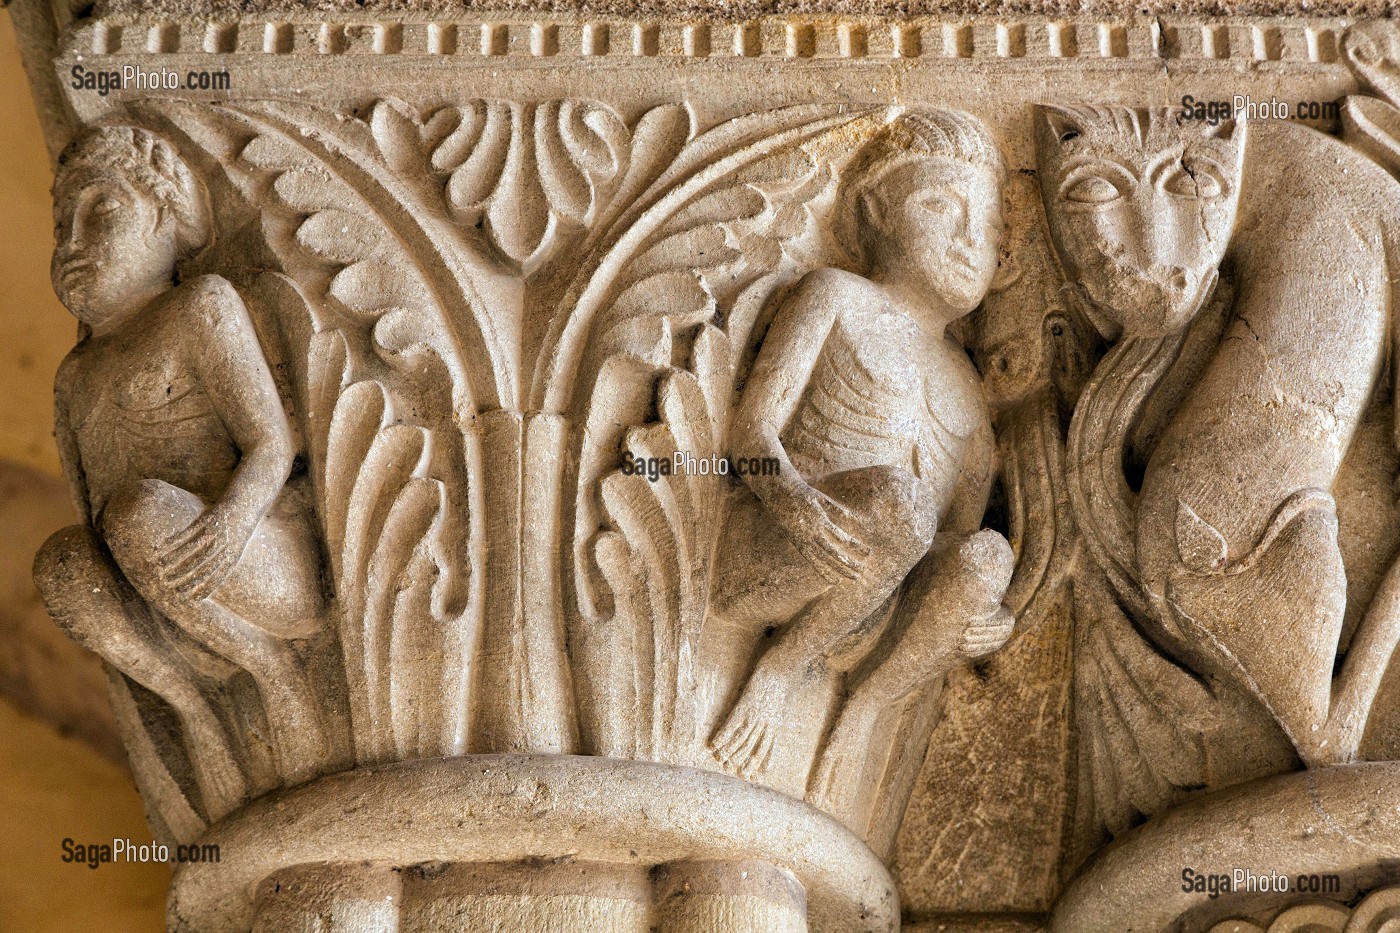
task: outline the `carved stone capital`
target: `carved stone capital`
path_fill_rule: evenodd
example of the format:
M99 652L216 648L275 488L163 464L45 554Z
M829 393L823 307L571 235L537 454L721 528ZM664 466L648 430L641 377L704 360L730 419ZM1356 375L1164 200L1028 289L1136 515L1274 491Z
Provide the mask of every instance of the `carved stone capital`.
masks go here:
M1277 925L1297 904L1279 898L1202 904L1177 878L1189 859L1245 859L1241 838L1283 871L1345 874L1346 931L1389 909L1400 679L1389 667L1400 630L1390 271L1400 202L1400 30L1338 17L836 15L698 16L451 11L318 12L253 2L231 15L146 15L119 1L88 12L19 0L35 87L56 154L54 287L82 328L56 379L56 435L81 518L40 550L35 573L53 617L108 662L116 715L159 839L220 847L220 863L181 866L170 894L172 931L451 930L893 931L906 918L981 930L1202 929L1219 921ZM1309 794L1326 793L1326 842L1310 838Z

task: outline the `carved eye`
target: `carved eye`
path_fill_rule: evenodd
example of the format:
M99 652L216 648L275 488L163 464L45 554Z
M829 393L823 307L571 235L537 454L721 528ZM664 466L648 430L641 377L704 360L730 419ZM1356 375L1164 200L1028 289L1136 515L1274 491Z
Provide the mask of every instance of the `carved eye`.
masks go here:
M110 214L116 211L121 207L121 203L114 198L108 196L104 196L95 203L93 210L94 214L101 216Z
M1214 199L1224 194L1225 183L1217 167L1208 162L1200 160L1186 160L1175 172L1164 180L1163 189L1170 194L1201 199Z
M941 216L947 216L955 212L957 205L953 200L945 196L937 195L930 195L918 201L918 206L931 213Z
M1070 185L1062 195L1066 200L1077 203L1095 205L1110 203L1121 196L1121 190L1110 180L1100 175L1089 175Z

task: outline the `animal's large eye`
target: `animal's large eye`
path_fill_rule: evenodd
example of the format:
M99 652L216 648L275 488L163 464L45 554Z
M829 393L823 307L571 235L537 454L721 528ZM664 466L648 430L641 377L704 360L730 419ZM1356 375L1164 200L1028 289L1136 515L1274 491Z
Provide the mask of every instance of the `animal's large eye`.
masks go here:
M1109 203L1119 198L1122 194L1117 185L1107 178L1100 175L1089 175L1071 184L1064 192L1063 197L1067 200L1075 203L1096 205Z
M1201 199L1212 199L1220 197L1224 193L1226 185L1219 168L1206 160L1188 158L1172 173L1163 181L1163 189L1170 194Z

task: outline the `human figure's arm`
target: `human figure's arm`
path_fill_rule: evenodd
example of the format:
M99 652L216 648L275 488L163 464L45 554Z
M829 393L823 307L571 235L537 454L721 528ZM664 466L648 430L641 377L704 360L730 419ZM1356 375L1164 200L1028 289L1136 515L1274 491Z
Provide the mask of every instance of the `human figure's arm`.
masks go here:
M207 597L235 566L257 526L270 509L289 476L295 452L291 429L247 310L233 287L224 279L209 275L185 286L193 291L181 308L182 320L190 323L185 355L241 456L222 496L184 531L167 540L165 554L165 581L189 599Z
M948 629L945 635L959 637L943 643L938 653L947 658L976 658L998 649L1009 636L1016 618L1002 604L1015 562L1009 545L999 533L981 529L995 475L997 451L994 431L978 385L971 385L976 394L967 395L968 403L977 405L976 420L964 443L962 460L931 551L911 576L903 610L928 619L913 628Z
M63 470L77 513L85 524L92 525L94 520L86 477L82 465L80 451L72 420L73 393L80 363L79 350L68 355L60 366L55 382L55 437Z
M784 473L796 473L780 441L781 433L800 401L821 351L838 315L835 284L823 270L807 275L781 305L763 341L734 416L734 453L741 457L776 457L782 464ZM749 477L750 485L763 485L763 477Z
M836 271L820 270L807 275L781 306L763 342L736 411L731 432L733 453L741 458L760 457L774 458L781 464L777 476L747 475L745 481L802 553L828 575L854 577L861 559L870 551L854 532L855 524L844 508L810 485L793 466L780 437L801 400L821 352L837 320L847 285Z
M987 508L996 468L996 447L995 436L989 420L983 415L967 440L964 456L950 499L950 503L939 530L955 534L972 534L980 529Z

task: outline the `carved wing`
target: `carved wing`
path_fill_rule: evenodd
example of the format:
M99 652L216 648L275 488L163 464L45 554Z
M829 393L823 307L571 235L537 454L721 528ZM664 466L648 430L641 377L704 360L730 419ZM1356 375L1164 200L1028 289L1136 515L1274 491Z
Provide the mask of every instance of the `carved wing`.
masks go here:
M566 295L572 306L542 359L537 385L544 407L571 410L582 427L574 534L575 574L581 617L575 621L576 670L607 671L602 682L579 684L584 730L600 754L700 763L713 689L701 674L699 661L715 547L723 519L729 480L719 475L669 471L677 455L713 465L726 454L729 411L757 332L776 292L832 257L816 218L834 188L834 165L887 117L886 111L838 115L816 108L796 108L725 125L692 141L597 247ZM622 470L624 454L632 464L657 464L657 475ZM574 373L597 374L590 384L574 384Z

